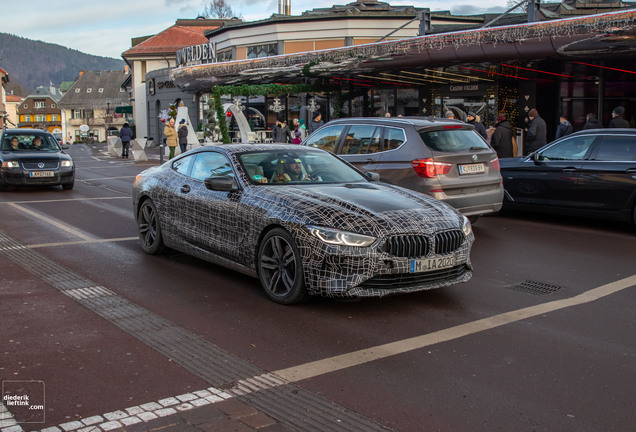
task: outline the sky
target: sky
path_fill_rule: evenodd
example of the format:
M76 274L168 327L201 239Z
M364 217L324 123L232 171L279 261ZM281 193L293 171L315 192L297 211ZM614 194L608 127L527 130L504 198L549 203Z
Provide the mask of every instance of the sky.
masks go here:
M70 0L0 0L2 4L2 16L0 31L30 39L57 44L89 54L120 59L122 53L130 48L132 38L156 34L175 24L176 19L194 19L210 4L210 0L109 0L105 2ZM406 0L387 0L392 5L411 5L417 7L428 7L432 11L450 10L454 14L496 13L506 11L506 0L440 0L414 1ZM234 12L246 21L265 19L278 12L278 0L226 0ZM307 10L347 4L355 0L291 0L291 15L298 15Z

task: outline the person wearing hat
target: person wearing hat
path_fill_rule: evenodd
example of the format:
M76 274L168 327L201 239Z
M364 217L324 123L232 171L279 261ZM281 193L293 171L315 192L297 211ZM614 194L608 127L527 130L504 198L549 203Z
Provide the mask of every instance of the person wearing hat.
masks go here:
M177 132L175 128L175 119L171 117L164 128L164 134L166 138L166 142L169 149L169 157L171 160L174 156L175 150L178 142L178 137Z
M272 141L275 143L288 143L293 140L294 136L292 135L291 131L285 121L281 116L277 121L272 131Z
M445 114L445 118L450 119L455 119L455 116L453 112L449 110Z
M186 121L187 120L183 119L179 121L179 126L177 131L178 135L178 142L180 147L181 153L185 153L187 151L188 139L187 140L188 135L188 131Z
M499 158L506 158L515 157L513 141L513 131L511 126L505 115L506 114L500 114L496 119L495 131L492 134L490 143L495 150Z
M528 115L531 121L528 126L524 151L525 156L526 155L535 151L547 144L547 129L545 121L540 117L537 110L534 108L529 111Z
M297 159L289 157L286 157L279 160L277 166L277 174L273 178L273 183L283 183L299 181L305 181L309 180L309 176L303 176L302 169L302 165L300 159Z
M484 140L487 140L487 132L485 126L481 123L477 121L476 117L477 117L475 113L473 111L469 111L467 115L467 123L472 125L475 127L475 131L481 135Z
M630 128L629 122L622 117L624 113L624 107L618 105L612 112L612 118L609 123L608 128Z

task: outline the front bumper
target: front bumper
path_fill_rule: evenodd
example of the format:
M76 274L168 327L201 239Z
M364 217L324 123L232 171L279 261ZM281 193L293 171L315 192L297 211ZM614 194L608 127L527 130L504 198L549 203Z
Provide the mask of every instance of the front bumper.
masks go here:
M427 258L448 256L454 256L456 266L442 270L414 273L409 272L411 258L394 256L382 250L382 240L369 247L355 247L337 246L315 243L310 246L314 254L302 254L304 258L305 284L309 294L330 297L377 297L440 288L468 281L472 276L472 265L470 261L470 250L475 236L471 233L456 250L446 254L437 255L433 253L426 256Z
M49 177L30 177L30 170L17 169L13 169L3 169L0 173L0 179L4 185L14 186L37 185L57 185L70 184L74 183L75 172L73 168L53 170L54 175Z

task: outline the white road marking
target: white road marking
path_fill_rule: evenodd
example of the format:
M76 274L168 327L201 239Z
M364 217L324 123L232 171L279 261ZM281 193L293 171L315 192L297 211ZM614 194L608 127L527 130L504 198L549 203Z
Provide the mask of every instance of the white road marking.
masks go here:
M276 371L271 373L291 382L295 382L355 366L440 343L456 339L561 309L594 301L636 285L636 275L631 276L590 290L570 298L545 303L504 313L431 333L353 352L324 359Z
M90 198L86 197L78 198L49 199L45 200L36 200L16 201L12 201L0 202L0 204L21 204L44 203L69 202L74 201L82 201L103 200L126 199L131 199L130 195L124 195L126 196L108 197L98 197Z
M56 227L61 230L80 238L86 241L92 241L97 240L92 237L85 234L84 233L69 226L58 222L50 218L28 209L21 206L13 202L7 204L20 211L28 214L32 216L48 223Z
M103 243L118 242L138 240L139 237L124 237L122 238L91 239L87 240L75 241L62 242L52 243L43 243L39 244L27 245L26 247L31 249L51 247L69 246L74 245L86 244Z

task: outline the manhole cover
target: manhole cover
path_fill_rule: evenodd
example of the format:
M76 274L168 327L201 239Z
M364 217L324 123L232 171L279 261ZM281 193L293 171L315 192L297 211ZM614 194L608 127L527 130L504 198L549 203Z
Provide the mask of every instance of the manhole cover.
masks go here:
M506 287L506 288L517 291L524 292L535 295L548 295L553 293L561 289L562 287L535 281L527 280L515 285Z

